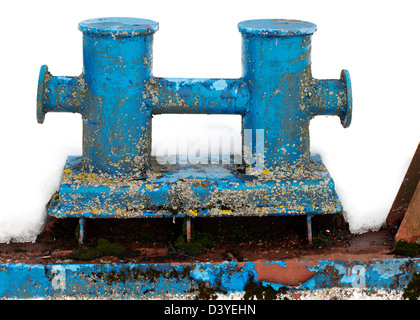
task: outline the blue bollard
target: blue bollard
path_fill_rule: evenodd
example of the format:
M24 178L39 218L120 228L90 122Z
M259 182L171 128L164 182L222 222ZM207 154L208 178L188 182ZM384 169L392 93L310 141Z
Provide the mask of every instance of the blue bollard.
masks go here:
M292 20L276 19L274 20L252 20L239 23L239 29L242 33L243 79L249 89L252 98L248 113L243 116L243 129L259 130L264 128L264 169L276 173L287 172L308 165L310 156L309 139L309 119L316 115L334 114L351 119L351 99L347 99L349 79L347 72L342 80L328 80L318 81L312 78L311 71L311 35L316 31L316 25L308 22ZM256 144L255 140L252 155L256 156Z
M65 167L59 193L49 204L49 214L58 217L96 218L228 216L249 216L305 214L310 227L310 217L315 214L336 213L342 210L333 182L319 156L310 154L309 141L309 120L316 115L338 115L344 128L350 126L352 110L352 97L349 73L344 69L339 80L316 80L311 75L311 37L317 26L308 22L293 20L252 20L239 23L238 28L242 35L243 76L238 79L199 79L157 78L152 75L152 47L153 35L158 29L158 23L150 20L127 18L103 18L83 21L78 25L83 34L84 73L77 77L53 77L46 66L42 66L39 79L37 103L37 121L42 123L47 112L78 112L83 118L83 157L70 156ZM151 156L151 115L167 113L194 114L235 114L243 117L243 153L241 171L233 165L210 165L205 168L192 165L159 166Z

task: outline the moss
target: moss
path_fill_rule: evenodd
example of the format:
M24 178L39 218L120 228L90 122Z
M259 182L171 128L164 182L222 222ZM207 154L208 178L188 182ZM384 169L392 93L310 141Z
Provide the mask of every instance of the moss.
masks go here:
M190 290L191 293L196 293L194 300L215 300L218 298L218 294L219 292L224 293L226 293L226 291L221 289L219 284L215 284L215 286L209 286L206 282L202 281L196 281L197 288Z
M278 290L276 290L270 286L265 286L260 282L256 282L252 276L251 276L246 284L244 288L244 300L254 300L254 298L258 300L275 300L277 299L277 295L281 293L285 293L286 289L282 288Z
M183 235L180 235L176 241L175 244L176 247L185 253L189 255L195 256L200 255L200 254L205 252L205 248L200 244L195 242L189 242L191 243L186 242Z
M329 242L328 237L321 233L320 232L317 236L313 237L312 242L312 247L317 248L324 248L328 246L329 244Z
M104 278L108 285L111 285L115 283L125 283L126 281L130 281L134 280L137 281L142 280L147 281L151 283L155 282L158 278L162 276L163 272L152 268L142 271L138 269L134 268L135 269L128 269L124 268L119 271L112 271L106 274L96 274L100 278Z
M99 258L103 256L116 256L121 259L134 257L139 256L140 252L136 250L127 249L119 243L112 243L105 239L99 239L96 247L81 246L76 250L72 253L67 256L68 259L80 260L85 261L93 260Z
M185 237L182 235L179 236L175 243L175 246L186 254L194 256L200 255L206 251L206 247L209 247L212 243L212 238L211 234L207 233L198 233L193 239L193 241L189 242L190 243L186 242Z
M392 251L394 254L403 256L414 257L420 255L420 244L407 242L403 240L398 240Z
M205 252L206 248L210 247L213 243L213 237L210 233L204 232L197 232L192 228L191 232L192 236L192 241L188 243L186 240L186 222L185 220L182 229L182 233L175 242L175 246L180 250L189 255L196 256L201 254Z
M103 279L109 285L124 283L128 281L136 281L152 283L157 282L160 278L171 279L169 278L182 279L189 279L193 284L188 292L195 295L194 300L212 300L217 299L219 293L227 293L227 291L222 288L219 280L216 280L213 286L209 286L207 282L193 279L191 276L192 267L186 266L180 271L174 269L167 271L163 271L151 268L144 270L137 268L123 268L117 272L114 270L108 273L104 272L95 274L99 279Z
M418 300L420 296L420 274L418 273L414 273L413 276L412 280L410 282L405 288L403 295L403 299L414 300Z
M153 268L149 268L145 270L141 270L140 268L122 268L119 272L115 271L99 273L94 274L99 278L105 280L108 285L111 285L115 283L124 283L127 281L146 281L149 283L153 283L162 277L167 279L171 278L182 279L186 278L190 278L191 267L187 266L180 272L175 269L168 271L161 271Z

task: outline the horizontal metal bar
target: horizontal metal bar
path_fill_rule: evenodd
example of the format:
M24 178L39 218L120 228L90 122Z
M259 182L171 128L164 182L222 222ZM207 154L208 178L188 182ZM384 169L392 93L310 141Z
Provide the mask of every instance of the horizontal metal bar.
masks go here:
M245 84L239 79L193 79L171 78L159 78L153 77L148 84L146 93L147 99L146 103L152 106L153 114L177 113L188 114L235 114L242 115L246 113L248 105L250 101L250 94Z

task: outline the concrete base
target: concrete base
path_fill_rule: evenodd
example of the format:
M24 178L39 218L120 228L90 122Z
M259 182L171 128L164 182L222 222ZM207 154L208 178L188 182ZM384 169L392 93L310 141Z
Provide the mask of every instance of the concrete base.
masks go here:
M416 273L420 273L420 257L405 257L394 255L392 251L394 240L388 229L357 235L348 234L345 227L336 222L335 227L326 215L323 219L331 222L323 226L320 215L314 220L315 242L310 246L305 239L299 237L299 228L304 229L304 219L296 220L301 217L280 217L248 218L249 225L236 218L215 220L208 218L195 221L196 232L203 228L214 234L213 244L200 254L192 256L178 251L171 240L159 241L159 235L148 241L139 239L137 235L143 230L161 231L163 235L170 233L172 224L164 225L161 220L147 220L149 224L134 224L138 219L132 221L108 220L91 221L92 229L86 242L86 247L93 247L104 234L113 244L122 241L123 247L138 251L141 255L133 257L121 257L111 253L85 261L70 256L81 247L77 246L75 237L69 237L69 230L75 230L76 224L68 219L53 219L48 221L44 232L35 243L22 243L0 244L0 297L5 299L230 299L258 298L299 299L322 299L321 292L343 292L349 296L355 290L366 293L389 292L400 297ZM329 244L325 246L319 243L320 234L324 234ZM237 236L240 224L249 233ZM260 234L250 226L260 227L264 235ZM240 251L240 258L234 250Z
M23 299L32 298L55 299L71 298L76 299L149 299L153 298L164 299L172 299L182 295L188 295L192 298L208 298L223 294L242 293L249 295L268 292L268 287L275 294L298 294L307 291L336 288L354 288L370 290L402 290L410 281L414 272L420 272L420 258L392 259L338 260L301 260L297 259L278 261L253 261L243 263L233 262L211 263L175 264L162 263L146 264L54 264L50 265L10 264L4 263L0 264L0 297L7 299ZM258 287L258 283L263 285Z

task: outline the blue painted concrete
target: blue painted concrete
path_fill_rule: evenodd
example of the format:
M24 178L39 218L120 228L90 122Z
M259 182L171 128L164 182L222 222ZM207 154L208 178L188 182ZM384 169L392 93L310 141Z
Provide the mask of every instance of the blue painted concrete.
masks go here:
M255 268L256 262L239 263L235 262L216 263L171 264L167 263L155 264L64 264L51 265L7 264L0 264L0 299L55 298L71 297L79 299L89 298L112 299L146 299L154 297L160 298L197 292L199 282L215 289L219 294L224 293L244 292L245 286L251 277L255 282L261 282ZM305 268L314 273L312 277L304 283L292 286L283 284L279 282L263 282L263 285L272 287L276 290L283 288L294 291L323 289L330 288L352 288L396 290L404 290L404 286L408 284L415 272L420 272L420 258L392 259L342 260L299 261L300 268ZM288 268L288 260L284 261L271 261L265 263L283 268Z

